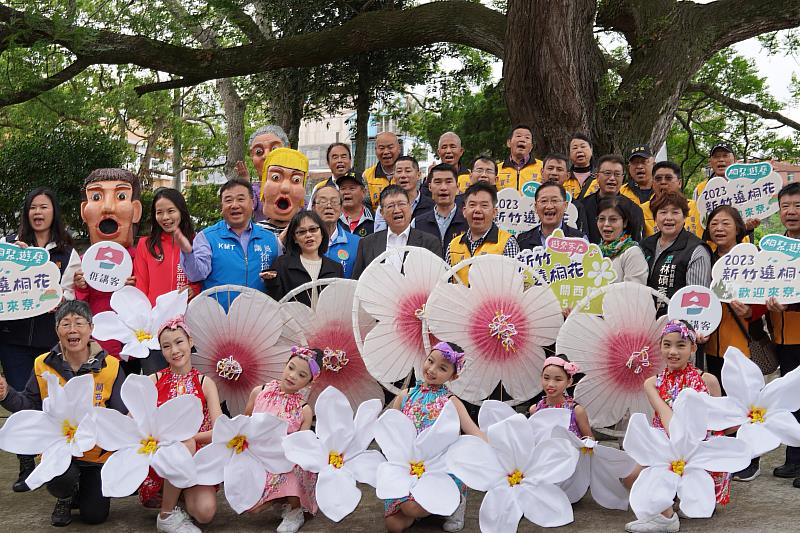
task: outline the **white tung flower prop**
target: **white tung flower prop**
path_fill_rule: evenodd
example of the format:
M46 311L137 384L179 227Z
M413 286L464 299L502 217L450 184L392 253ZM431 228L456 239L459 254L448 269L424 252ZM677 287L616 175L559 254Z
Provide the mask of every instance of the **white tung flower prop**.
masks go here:
M70 380L62 387L57 376L49 372L44 372L43 377L47 383L48 394L42 404L42 411L24 410L11 415L0 430L0 449L13 453L29 455L42 454L41 462L25 480L26 485L32 490L66 471L73 457L80 457L95 446L95 430L93 414L94 410L92 399L94 390L94 380L89 374L76 377Z
M196 485L196 469L190 452L182 442L195 436L203 420L201 400L193 395L181 395L157 406L157 389L149 377L138 375L129 375L121 387L121 397L132 416L126 416L112 409L99 409L96 414L97 424L97 443L101 448L115 452L104 465L101 472L103 494L108 497L124 497L133 493L145 479L151 466L159 476L181 489Z
M212 442L197 452L195 456L195 462L197 466L197 482L201 485L213 485L223 482L226 498L234 511L241 514L254 506L262 497L266 482L267 472L278 474L289 472L294 465L285 459L281 444L282 439L286 436L287 422L267 413L258 413L251 416L239 415L231 419L224 415L218 416L212 432Z
M736 436L750 446L753 457L758 457L776 448L782 443L791 446L800 446L800 425L791 413L800 408L800 370L796 369L766 385L760 369L739 350L730 346L725 353L722 371L722 381L727 397L704 397L708 406L709 427L713 430L723 430L731 427L740 426Z
M628 510L628 491L620 480L630 475L636 466L636 462L624 451L614 448L601 445L591 438L580 439L573 433L563 427L559 427L553 431L554 436L566 439L580 452L579 459L575 471L571 477L559 485L567 495L571 503L575 503L582 499L590 487L593 499L600 505L608 509Z
M384 413L378 420L375 427L375 439L386 457L387 462L380 464L377 469L376 490L377 497L383 499L397 499L412 496L417 503L431 514L448 516L455 511L461 499L457 485L449 475L446 463L446 453L449 447L458 440L460 429L458 414L453 403L448 401L433 425L417 434L413 422L400 411L392 409Z
M669 425L669 436L660 429L650 427L644 414L635 412L630 419L623 445L628 454L644 468L634 483L630 493L630 504L637 517L641 519L652 517L672 506L676 493L680 500L680 508L689 518L706 518L712 515L715 505L715 489L713 480L709 472L735 472L749 466L751 457L748 445L737 439L725 437L712 437L707 440L707 414L705 403L693 389L683 389L673 405L674 414Z
M151 307L149 299L142 291L132 286L126 286L112 294L110 304L113 310L99 313L94 317L93 337L99 340L116 340L124 344L120 354L125 360L127 357L146 358L152 350L160 349L157 334L158 329L166 320L186 313L188 298L188 291L173 291L157 297L155 307Z
M283 440L283 448L288 460L299 465L304 470L319 473L316 486L316 499L320 509L331 520L338 522L353 511L361 500L361 492L356 486L356 481L375 486L377 466L386 461L380 452L366 449L374 437L374 426L382 407L381 400L372 399L360 404L354 419L351 406L344 394L331 385L319 395L316 405L316 433L308 430L292 433Z
M479 519L481 531L485 533L503 533L516 530L523 515L535 524L544 527L555 527L567 524L574 520L571 505L565 493L555 484L567 479L574 472L579 452L565 439L546 439L538 442L531 423L520 413L489 426L487 433L488 443L475 436L464 435L450 449L447 458L450 471L470 487L476 490L487 492L481 505ZM556 411L548 409L541 412Z

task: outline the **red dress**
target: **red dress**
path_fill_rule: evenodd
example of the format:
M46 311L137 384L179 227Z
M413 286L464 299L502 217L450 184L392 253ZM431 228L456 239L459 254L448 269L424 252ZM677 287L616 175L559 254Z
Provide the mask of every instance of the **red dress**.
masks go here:
M656 376L656 385L660 397L671 408L681 390L691 388L699 392L708 394L708 389L702 377L702 373L695 368L692 364L688 363L684 369L673 372L665 369ZM725 505L730 501L730 484L731 474L723 472L709 472L714 482L717 503ZM662 422L659 416L655 413L651 426L664 430ZM724 432L708 432L709 438L716 436L724 436Z
M207 403L202 388L202 381L204 377L194 367L188 374L174 374L169 367L157 374L156 388L158 392L157 405L159 406L171 399L186 394L192 394L198 397L202 403L203 421L198 432L210 431L213 426L210 419ZM149 508L160 508L162 495L163 480L151 467L149 473L139 488L138 495L141 504Z

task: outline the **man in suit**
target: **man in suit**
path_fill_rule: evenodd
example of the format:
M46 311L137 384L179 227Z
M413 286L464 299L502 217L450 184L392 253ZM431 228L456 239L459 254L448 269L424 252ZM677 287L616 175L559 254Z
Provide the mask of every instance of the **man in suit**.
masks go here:
M392 183L398 186L405 191L411 200L411 220L433 209L434 203L432 199L428 196L421 194L419 190L419 184L421 176L418 162L413 156L399 156L395 164L395 172L393 176ZM375 214L374 231L378 231L386 229L387 225L383 215L382 211L379 207Z
M363 271L375 258L388 249L397 248L404 246L415 246L425 248L438 255L442 256L442 249L439 239L429 234L411 227L412 216L411 203L408 192L397 185L389 185L380 193L380 206L388 226L387 229L376 232L360 240L355 265L353 271L353 278L358 279ZM402 265L402 258L398 255L387 258L387 262L400 269Z
M440 239L443 248L457 235L465 232L469 228L457 200L459 191L456 173L456 168L451 165L443 163L435 166L431 169L431 177L429 187L435 205L434 209L414 218L414 228L429 233Z

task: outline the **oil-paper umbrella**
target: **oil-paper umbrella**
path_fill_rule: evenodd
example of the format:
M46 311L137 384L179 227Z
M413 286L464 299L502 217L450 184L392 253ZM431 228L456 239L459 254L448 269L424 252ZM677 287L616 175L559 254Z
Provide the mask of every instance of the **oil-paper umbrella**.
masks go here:
M293 318L304 334L310 347L322 349L323 353L321 373L313 382L308 401L314 405L319 394L329 386L334 386L347 397L352 409L356 409L364 402L371 399L378 399L383 402L384 395L382 386L368 373L361 356L354 335L351 318L348 312L352 308L357 282L353 280L324 280L327 286L319 294L316 306L313 310L305 304L289 299L280 303L285 312ZM359 308L358 319L361 333L369 332L375 321ZM319 281L297 287L298 292L307 290L309 285L319 285ZM295 291L286 294L289 298Z
M608 427L622 419L628 411L650 413L651 409L643 391L643 382L662 368L659 340L666 317L657 318L654 297L665 300L662 295L646 286L631 282L608 285L580 302L566 320L557 337L556 352L565 354L572 362L577 363L586 374L575 388L575 400L586 408L592 427ZM598 316L579 312L591 299L603 294L603 316Z
M452 390L461 398L471 402L481 401L491 393L500 381L514 399L524 401L534 396L541 390L539 377L545 356L543 347L553 343L563 322L561 309L555 296L546 285L524 288L524 278L520 270L520 263L513 259L496 255L485 255L470 259L469 288L442 280L433 291L425 306L424 316L431 332L439 339L459 344L467 353L467 361L459 378L450 384ZM453 267L449 273L456 273L460 264Z
M278 303L261 292L244 287L224 285L205 291L192 300L187 311L186 320L191 330L197 352L193 357L193 364L200 372L213 377L219 391L221 399L225 401L232 416L243 412L250 393L254 387L280 377L287 361L293 344L305 344L305 340L293 320L282 311Z
M360 306L379 323L366 335L362 344L359 320L354 320L353 327L359 350L363 355L366 367L372 376L382 383L391 383L406 378L412 369L419 375L422 363L427 355L423 338L422 315L427 299L434 287L447 270L447 265L440 257L425 249L417 247L403 247L385 252L376 258L364 271L360 277L355 294L354 306ZM402 254L402 274L390 260L397 259L393 254ZM353 316L358 317L358 310Z

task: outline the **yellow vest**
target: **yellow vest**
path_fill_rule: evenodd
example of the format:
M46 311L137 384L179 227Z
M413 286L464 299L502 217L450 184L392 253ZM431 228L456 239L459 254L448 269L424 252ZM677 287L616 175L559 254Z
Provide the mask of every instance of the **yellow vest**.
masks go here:
M782 312L769 312L772 339L776 344L785 345L796 345L800 344L800 311L786 311Z
M685 224L684 228L702 239L704 231L701 222L700 215L695 202L692 200L688 200L689 208L689 213L685 220ZM640 204L643 213L644 225L644 236L649 237L655 233L655 226L654 215L651 210L650 205L650 201Z
M383 189L391 183L388 177L384 175L378 175L376 170L378 165L378 163L366 169L363 173L363 178L367 186L370 201L372 205L373 209L378 209L380 196Z
M528 182L540 182L542 173L542 161L535 159L532 155L529 163L519 171L513 166L506 166L504 162L498 163L497 186L498 191L507 188L511 188L515 189L521 193L523 185Z
M92 374L95 385L93 396L93 403L95 407L104 407L111 396L113 385L117 377L119 369L119 361L113 356L105 355L105 366L98 372ZM41 399L44 400L48 395L47 381L42 377L44 372L49 372L57 377L62 387L65 382L62 376L44 361L50 352L37 356L34 362L34 373L39 387ZM96 446L83 454L82 461L97 463L103 463L107 460L111 453Z
M511 234L494 226L489 232L484 240L481 244L475 251L474 255L470 253L468 239L465 233L460 234L453 238L449 245L449 249L450 253L449 257L450 265L453 266L465 259L470 257L491 254L498 255L502 255ZM458 271L456 275L462 280L465 285L468 285L468 280L469 266ZM496 230L496 240L492 241L495 235Z
M628 198L632 201L637 205L641 207L643 204L631 186L627 182L621 186L619 193L620 194ZM653 199L653 194L651 192L650 199Z
M748 357L750 357L749 346L746 338L739 326L737 325L736 318L727 304L722 303L722 317L719 327L708 337L708 341L705 345L705 353L714 356L723 357L728 347L733 346L739 349ZM738 318L746 331L749 323L747 319Z
M459 189L461 193L465 192L471 183L470 173L463 173L458 175L457 181Z
M693 200L697 200L704 190L708 183L709 179L705 179L698 183L698 184L695 188L693 194Z
M582 188L580 181L570 174L570 177L565 181L563 185L566 191L571 195L573 200L579 199ZM588 187L584 198L599 190L599 182L594 178ZM593 179L590 176L587 180Z

